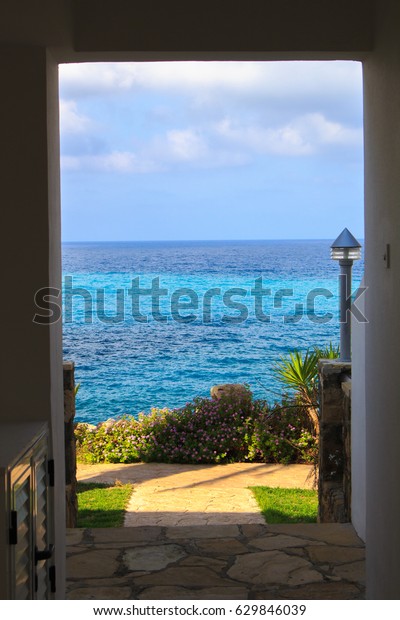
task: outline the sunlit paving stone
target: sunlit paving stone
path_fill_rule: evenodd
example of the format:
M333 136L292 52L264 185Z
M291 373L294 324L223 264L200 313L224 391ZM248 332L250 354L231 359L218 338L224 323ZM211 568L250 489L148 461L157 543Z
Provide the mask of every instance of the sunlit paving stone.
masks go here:
M266 599L364 599L364 546L350 524L327 524L309 523L267 525L256 506L252 512L238 501L235 492L249 491L246 486L264 484L310 488L309 467L235 463L231 465L201 467L157 464L110 465L79 468L79 478L101 480L104 475L111 483L117 478L123 482L133 482L132 512L128 513L135 523L134 527L68 530L68 599L111 598L149 600ZM257 518L245 522L246 514Z
M80 542L68 548L68 599L112 598L149 600L172 599L202 600L211 599L278 599L364 599L364 547L350 524L328 524L286 525L284 532L276 531L279 526L253 525L220 525L183 527L127 528L78 531Z
M127 464L78 465L78 476L80 480L113 483L117 479L124 483L129 482L133 484L134 490L126 510L125 523L126 527L190 525L265 524L264 518L252 493L248 487L263 484L274 486L312 488L312 465L283 465L256 463L239 463L206 466L148 463Z

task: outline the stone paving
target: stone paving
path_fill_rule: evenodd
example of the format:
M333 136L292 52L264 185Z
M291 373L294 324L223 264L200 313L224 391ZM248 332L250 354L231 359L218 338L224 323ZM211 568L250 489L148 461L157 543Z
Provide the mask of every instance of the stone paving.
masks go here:
M89 465L78 465L78 480L114 483L116 480L133 483L134 490L126 511L125 526L175 526L233 524L265 523L252 493L247 487L261 485L287 487L311 488L313 483L312 467L308 465L288 465L253 463L237 463L222 465L189 465L148 463L137 463L129 465L113 464Z
M302 524L280 525L243 524L239 525L177 526L169 527L148 526L113 529L69 530L67 567L68 579L68 599L124 600L205 600L220 599L255 600L364 599L364 546L350 524Z
M350 524L309 524L269 525L265 524L246 487L255 485L311 487L310 466L290 465L237 464L218 466L139 464L130 465L78 466L79 480L106 482L133 482L134 492L126 523L135 527L69 530L67 534L67 598L72 599L115 600L231 600L255 600L364 599L364 546Z

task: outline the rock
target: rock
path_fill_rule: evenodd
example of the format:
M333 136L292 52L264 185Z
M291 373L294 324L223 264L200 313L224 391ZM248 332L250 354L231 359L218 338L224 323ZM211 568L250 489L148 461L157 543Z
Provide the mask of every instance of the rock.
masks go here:
M113 418L110 418L103 422L100 422L97 426L97 428L103 428L107 429L112 427L116 422L117 421Z
M119 554L119 549L107 550L102 550L97 549L79 554L75 554L67 558L67 575L69 579L86 579L89 575L91 578L104 577L112 577L115 573L118 567L118 563L117 558Z
M248 596L248 590L244 587L231 586L225 587L210 587L198 589L187 588L171 585L173 586L155 586L147 588L138 595L138 600L182 600L186 599L195 600L219 600L217 599L227 600L231 599L236 600L246 600Z
M323 576L313 568L312 564L304 559L296 556L287 555L279 550L273 550L269 551L255 552L236 556L235 562L226 574L232 579L258 585L265 585L280 584L294 586L317 582L323 580Z
M251 391L243 384L219 384L221 385L216 385L211 388L211 397L214 399L219 400L222 398L231 398L237 400L243 400L250 401L252 397Z
M86 430L94 430L98 427L97 426L89 423L78 423L74 424L74 429L81 430L81 429Z
M186 555L184 551L180 546L173 544L163 545L143 547L128 549L124 552L123 560L126 567L129 571L143 570L148 571L158 571L164 568L170 564L178 561Z
M175 566L164 569L165 570L153 571L147 575L133 578L135 586L175 586L192 589L193 586L206 588L213 587L227 587L240 585L220 575L216 572L206 567L186 566Z

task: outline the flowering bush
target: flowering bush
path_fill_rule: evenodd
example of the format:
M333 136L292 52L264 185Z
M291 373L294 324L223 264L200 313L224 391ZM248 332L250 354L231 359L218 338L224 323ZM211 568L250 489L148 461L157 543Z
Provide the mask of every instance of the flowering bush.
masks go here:
M137 420L130 416L124 416L112 423L108 422L100 424L96 427L86 424L77 424L75 431L77 450L77 455L79 460L90 463L98 463L102 462L115 463L131 463L139 460L138 454L136 446L138 437L140 436L140 426Z
M318 443L310 428L310 421L306 411L303 407L295 405L289 401L281 405L277 405L268 411L262 412L255 422L253 434L250 444L250 450L251 460L266 462L289 463L301 463L314 462L317 454Z
M256 405L240 399L235 402L229 399L217 400L197 398L180 409L166 412L162 415L155 411L149 416L140 416L144 431L139 441L138 450L141 460L184 463L214 463L231 462L245 460L247 456L247 448L245 438L249 431L256 416Z
M129 415L94 427L78 423L76 430L78 457L87 462L119 462L152 461L174 463L216 463L249 461L286 463L293 462L311 462L316 452L315 440L310 432L307 415L302 408L289 403L270 408L265 401L252 399L250 393L243 397L225 397L218 400L203 398L196 398L178 410L154 409L147 415L141 413L137 419Z

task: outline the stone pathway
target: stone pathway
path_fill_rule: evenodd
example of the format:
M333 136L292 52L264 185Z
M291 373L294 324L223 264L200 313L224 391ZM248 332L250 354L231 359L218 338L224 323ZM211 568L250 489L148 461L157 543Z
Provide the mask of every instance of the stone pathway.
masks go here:
M67 565L67 599L140 600L197 600L220 599L255 600L364 599L364 546L350 524L302 524L280 525L243 524L239 525L207 525L188 527L129 527L116 529L69 530L67 536L68 550Z
M114 465L78 466L78 478L83 481L116 482L131 482L134 488L124 528L108 529L68 530L68 599L142 600L273 599L360 599L364 597L364 547L350 524L266 525L247 486L263 485L287 487L312 487L311 467L304 465L288 465L240 464L209 466L150 464L139 463L131 465Z
M134 491L126 511L125 526L129 527L148 526L170 527L175 526L258 524L265 524L252 493L247 487L260 485L311 488L313 482L312 467L308 465L283 465L252 463L236 463L224 465L186 465L150 463L137 463L129 465L114 464L86 465L78 465L78 479L84 481L93 481L113 483L117 480L133 483Z

